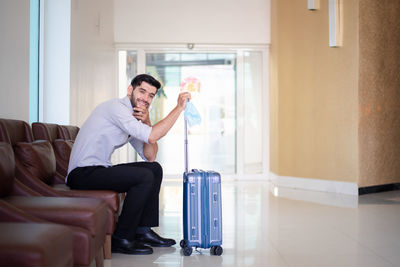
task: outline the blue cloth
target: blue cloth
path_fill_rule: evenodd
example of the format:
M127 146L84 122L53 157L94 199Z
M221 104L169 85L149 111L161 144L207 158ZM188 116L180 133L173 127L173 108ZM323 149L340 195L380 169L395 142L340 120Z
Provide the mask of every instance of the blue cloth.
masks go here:
M195 107L191 102L187 102L186 105L185 109L184 116L190 128L191 127L201 123L201 117L198 111Z

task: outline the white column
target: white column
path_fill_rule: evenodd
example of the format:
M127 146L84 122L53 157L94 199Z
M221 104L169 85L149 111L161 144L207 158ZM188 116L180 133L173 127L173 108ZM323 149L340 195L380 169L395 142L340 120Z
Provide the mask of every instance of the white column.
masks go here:
M41 3L44 14L42 29L42 54L40 57L42 61L41 89L40 102L41 109L40 120L45 122L61 124L69 124L70 120L70 36L71 0L42 0Z

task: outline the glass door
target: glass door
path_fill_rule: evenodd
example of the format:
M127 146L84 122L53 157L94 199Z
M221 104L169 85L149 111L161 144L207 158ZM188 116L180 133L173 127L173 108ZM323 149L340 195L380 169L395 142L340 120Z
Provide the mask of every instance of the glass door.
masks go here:
M166 116L176 105L178 96L182 86L189 84L189 89L192 95L192 102L201 115L202 122L198 125L191 127L188 132L189 148L189 168L197 168L219 170L219 172L232 174L236 172L236 59L236 54L225 53L146 53L146 72L157 78L163 84L163 88L158 94L151 107L151 122L155 123ZM157 159L163 166L165 173L182 173L184 165L184 144L183 139L184 119L182 115L167 135L158 142L159 150Z
M140 73L147 73L153 76L162 83L162 87L158 92L150 108L150 117L153 125L166 116L176 105L178 96L183 85L192 93L192 102L201 115L202 121L199 125L191 127L188 132L189 146L189 168L199 168L207 170L215 170L223 174L228 174L233 176L250 175L261 175L266 173L268 144L268 106L267 83L265 77L267 61L265 49L227 49L227 51L210 50L190 51L166 51L148 50L144 48L132 49L118 49L118 57L119 97L125 97L127 87L134 76ZM163 166L164 172L167 176L181 174L184 169L184 120L182 114L169 133L158 142L159 150L156 160ZM128 145L120 149L120 153L113 155L113 163L120 163L141 160Z

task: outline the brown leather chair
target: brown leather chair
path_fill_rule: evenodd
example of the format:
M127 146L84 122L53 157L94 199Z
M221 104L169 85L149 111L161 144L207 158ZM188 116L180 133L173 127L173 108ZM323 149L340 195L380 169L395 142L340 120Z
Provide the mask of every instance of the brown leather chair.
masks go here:
M53 148L49 141L28 141L33 139L33 135L28 124L22 121L4 119L0 119L0 137L12 144L15 152L16 172L16 178L28 187L44 196L63 197L79 197L98 198L104 200L109 206L107 218L107 233L104 247L105 259L111 259L111 236L114 231L120 207L120 198L117 192L105 190L71 190L65 185L59 186L54 183L56 175L56 161ZM43 127L36 129L48 129L47 124L41 124ZM46 137L46 132L50 138L49 131L45 131L42 136ZM9 132L16 133L16 136L10 136ZM26 137L22 137L25 133Z
M77 136L80 129L78 126L66 125L58 125L58 136L61 138L65 140L68 140L75 141L76 137Z
M20 197L15 196L11 197L8 197L4 199L0 199L0 222L22 222L27 224L32 223L58 223L67 226L73 232L73 261L75 266L90 266L92 261L95 260L97 267L103 266L104 259L103 258L103 248L102 250L103 241L97 237L97 239L86 229L76 226L68 224L69 222L64 223L61 219L55 217L61 217L59 212L63 212L63 207L60 205L48 208L42 203L37 202L38 197ZM31 215L29 210L22 210L25 208L23 207L16 208L13 204L10 204L8 198L24 200L25 201L33 201L32 205L36 208L36 212L32 212L37 216ZM74 214L70 213L64 216L74 216ZM42 219L40 217L47 218L47 220ZM103 231L103 237L106 235ZM43 197L47 202L46 197ZM76 212L82 212L81 210Z
M24 121L20 120L6 119L0 118L0 129L1 127L0 136L0 141L8 142L14 146L17 142L33 142L34 139L30 125ZM60 175L55 177L55 184L65 183L65 178Z
M11 142L9 143L14 144L18 142L33 142L34 140L29 124L24 121L20 120L5 119L1 118L0 119L0 120L3 125L7 131L7 133L4 132L0 133L1 140L6 141L7 138Z
M64 139L64 133L59 131L59 128L57 124L36 122L32 124L32 130L33 136L35 140L48 140L52 144L54 152L56 159L56 171L65 179L66 175L67 177L69 160L73 144L73 141Z
M22 188L22 190L15 190L14 188L19 186L14 177L14 172L15 168L13 151L9 143L0 142L0 222L29 222L42 223L46 221L67 225L73 231L74 249L74 264L81 266L89 266L92 260L96 258L96 266L103 266L103 245L105 240L106 224L107 204L103 201L98 199L78 198L46 197L41 197L37 192L34 197L17 196L13 195L16 191L31 193L29 188Z
M4 266L35 267L73 267L73 238L71 230L64 226L55 224L19 223L0 223L0 267Z

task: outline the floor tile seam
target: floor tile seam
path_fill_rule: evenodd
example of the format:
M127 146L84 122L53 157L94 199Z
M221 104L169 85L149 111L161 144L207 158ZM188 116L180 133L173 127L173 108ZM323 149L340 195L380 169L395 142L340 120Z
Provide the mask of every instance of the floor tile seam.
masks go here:
M291 267L291 266L287 260L286 259L284 255L279 251L274 243L271 239L268 239L270 244L271 244L271 246L276 252L282 260L284 262L285 266Z
M376 251L372 248L367 245L363 244L361 241L354 237L353 237L350 235L339 229L336 230L339 232L340 232L349 239L354 241L355 242L361 247L372 253L374 255L378 257L392 266L397 267L399 267L399 265L397 265L389 260L385 257Z

